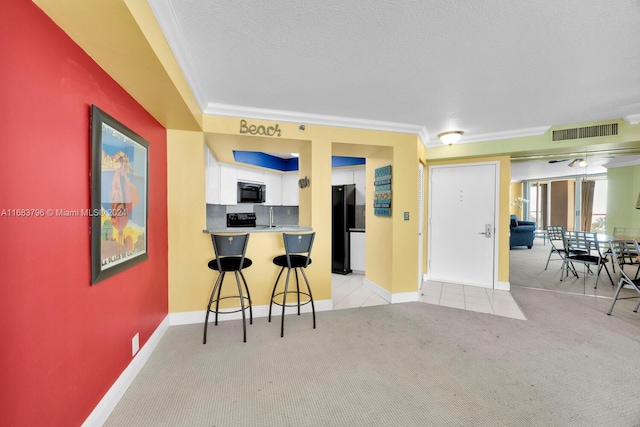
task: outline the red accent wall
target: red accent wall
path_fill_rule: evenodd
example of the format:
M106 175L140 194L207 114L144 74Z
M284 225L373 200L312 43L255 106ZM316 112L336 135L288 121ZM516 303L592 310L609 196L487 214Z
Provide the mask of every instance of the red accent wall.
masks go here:
M0 424L7 426L72 426L81 424L131 361L131 339L139 331L141 348L168 313L168 291L166 130L36 6L29 0L4 1L0 17L0 316L3 330L0 348ZM90 104L96 105L147 140L149 144L148 260L91 287L89 217L17 217L6 214L8 209L33 208L72 210L90 208Z

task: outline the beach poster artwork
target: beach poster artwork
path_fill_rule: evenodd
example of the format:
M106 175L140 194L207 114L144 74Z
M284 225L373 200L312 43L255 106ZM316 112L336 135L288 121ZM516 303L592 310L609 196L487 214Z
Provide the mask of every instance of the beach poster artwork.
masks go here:
M97 152L99 159L93 159L94 166L98 166L99 195L93 194L97 188L92 188L92 206L94 214L92 232L92 249L97 251L93 260L93 283L111 276L148 258L147 251L147 159L148 143L98 109L99 122L94 125L100 129L92 128L92 135L99 130L100 147L93 147ZM94 167L92 179L97 184ZM99 237L95 237L96 227L99 231ZM98 207L95 202L94 196L100 202Z

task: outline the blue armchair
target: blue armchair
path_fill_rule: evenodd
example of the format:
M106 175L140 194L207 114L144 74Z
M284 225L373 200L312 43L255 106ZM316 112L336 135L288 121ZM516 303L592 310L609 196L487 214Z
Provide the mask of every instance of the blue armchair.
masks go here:
M516 215L511 215L510 220L510 249L519 246L525 246L531 249L534 241L536 227L536 223L531 221L519 221Z

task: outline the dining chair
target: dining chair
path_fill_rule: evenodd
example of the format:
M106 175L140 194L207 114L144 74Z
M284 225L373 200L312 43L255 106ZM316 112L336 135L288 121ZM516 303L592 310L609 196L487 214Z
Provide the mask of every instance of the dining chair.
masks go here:
M316 322L314 302L309 282L306 275L305 270L312 262L310 256L315 236L315 232L301 234L283 233L283 237L285 249L285 254L277 256L273 259L273 263L281 268L273 287L269 309L268 321L271 322L272 305L274 304L282 306L281 331L281 337L283 337L284 331L285 308L289 307L297 307L297 314L301 315L301 306L310 303L311 305L313 320L313 329L316 329ZM291 270L294 270L296 281L296 291L291 291L288 289ZM278 287L278 283L285 269L287 269L286 278L284 288L281 292L276 292ZM303 276L307 291L301 291L298 274L299 270ZM287 304L287 297L290 293L297 297L297 302L293 303ZM306 300L301 302L301 294Z
M611 257L615 260L614 265L618 265L618 267L622 272L625 266L637 267L635 274L633 275L634 279L637 279L640 272L640 262L638 259L640 252L638 249L638 241L634 239L616 239L617 242L618 254Z
M597 286L600 273L603 267L607 273L612 284L615 285L613 280L606 265L607 258L602 255L596 233L580 231L564 231L565 260L561 274L561 279L567 275L570 268L576 277L579 277L573 263L579 263L585 265L588 271L590 271L590 266L597 266L595 289Z
M551 258L554 254L558 255L560 261L564 261L564 251L563 234L564 228L561 226L547 226L547 238L551 246L547 261L545 266L545 270L547 270Z
M626 287L634 289L640 294L640 279L637 278L637 271L636 274L636 278L632 279L624 270L621 260L634 260L639 267L640 271L640 263L638 260L638 255L640 252L640 248L637 240L614 240L610 242L610 247L612 252L613 262L618 265L621 276L611 307L607 314L611 315L615 304L619 297L622 288ZM637 313L640 306L640 297L633 311Z
M631 227L617 227L617 226L613 228L613 240L625 240L636 239L640 238L640 229L636 229ZM607 251L603 253L606 256L611 255L611 249L607 247ZM612 269L615 274L615 264L612 260ZM623 265L623 263L620 264Z
M204 327L203 344L206 344L207 338L207 331L209 315L211 312L215 313L215 325L218 325L218 314L225 314L241 312L243 321L243 339L246 343L246 320L245 311L248 307L250 316L250 324L252 324L252 303L246 280L242 272L243 269L252 266L252 259L245 257L246 250L249 238L249 233L244 234L212 234L211 237L214 249L215 258L208 263L209 268L219 272L218 276L214 284L208 304L205 319ZM238 291L237 295L229 295L221 296L222 288L225 276L227 272L233 272L235 276ZM238 299L241 307L237 310L227 310L221 311L219 306L220 301L226 299ZM249 305L245 306L245 300ZM215 308L211 308L215 302ZM241 285L240 277L243 280ZM245 286L243 291L242 283Z
M566 252L564 244L564 234L565 230L563 226L547 226L547 238L551 245L550 251L548 257L547 262L545 266L545 270L547 270L551 258L555 253L560 258L555 260L562 261L564 266ZM574 254L579 253L585 253L584 251L574 250L573 251Z

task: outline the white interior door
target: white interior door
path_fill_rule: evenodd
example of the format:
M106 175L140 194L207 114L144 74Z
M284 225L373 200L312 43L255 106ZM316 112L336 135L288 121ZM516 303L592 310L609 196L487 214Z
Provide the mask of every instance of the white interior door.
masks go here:
M492 288L495 286L495 273L497 269L497 246L496 229L498 206L498 162L489 162L429 167L429 223L428 268L427 275L430 280Z

